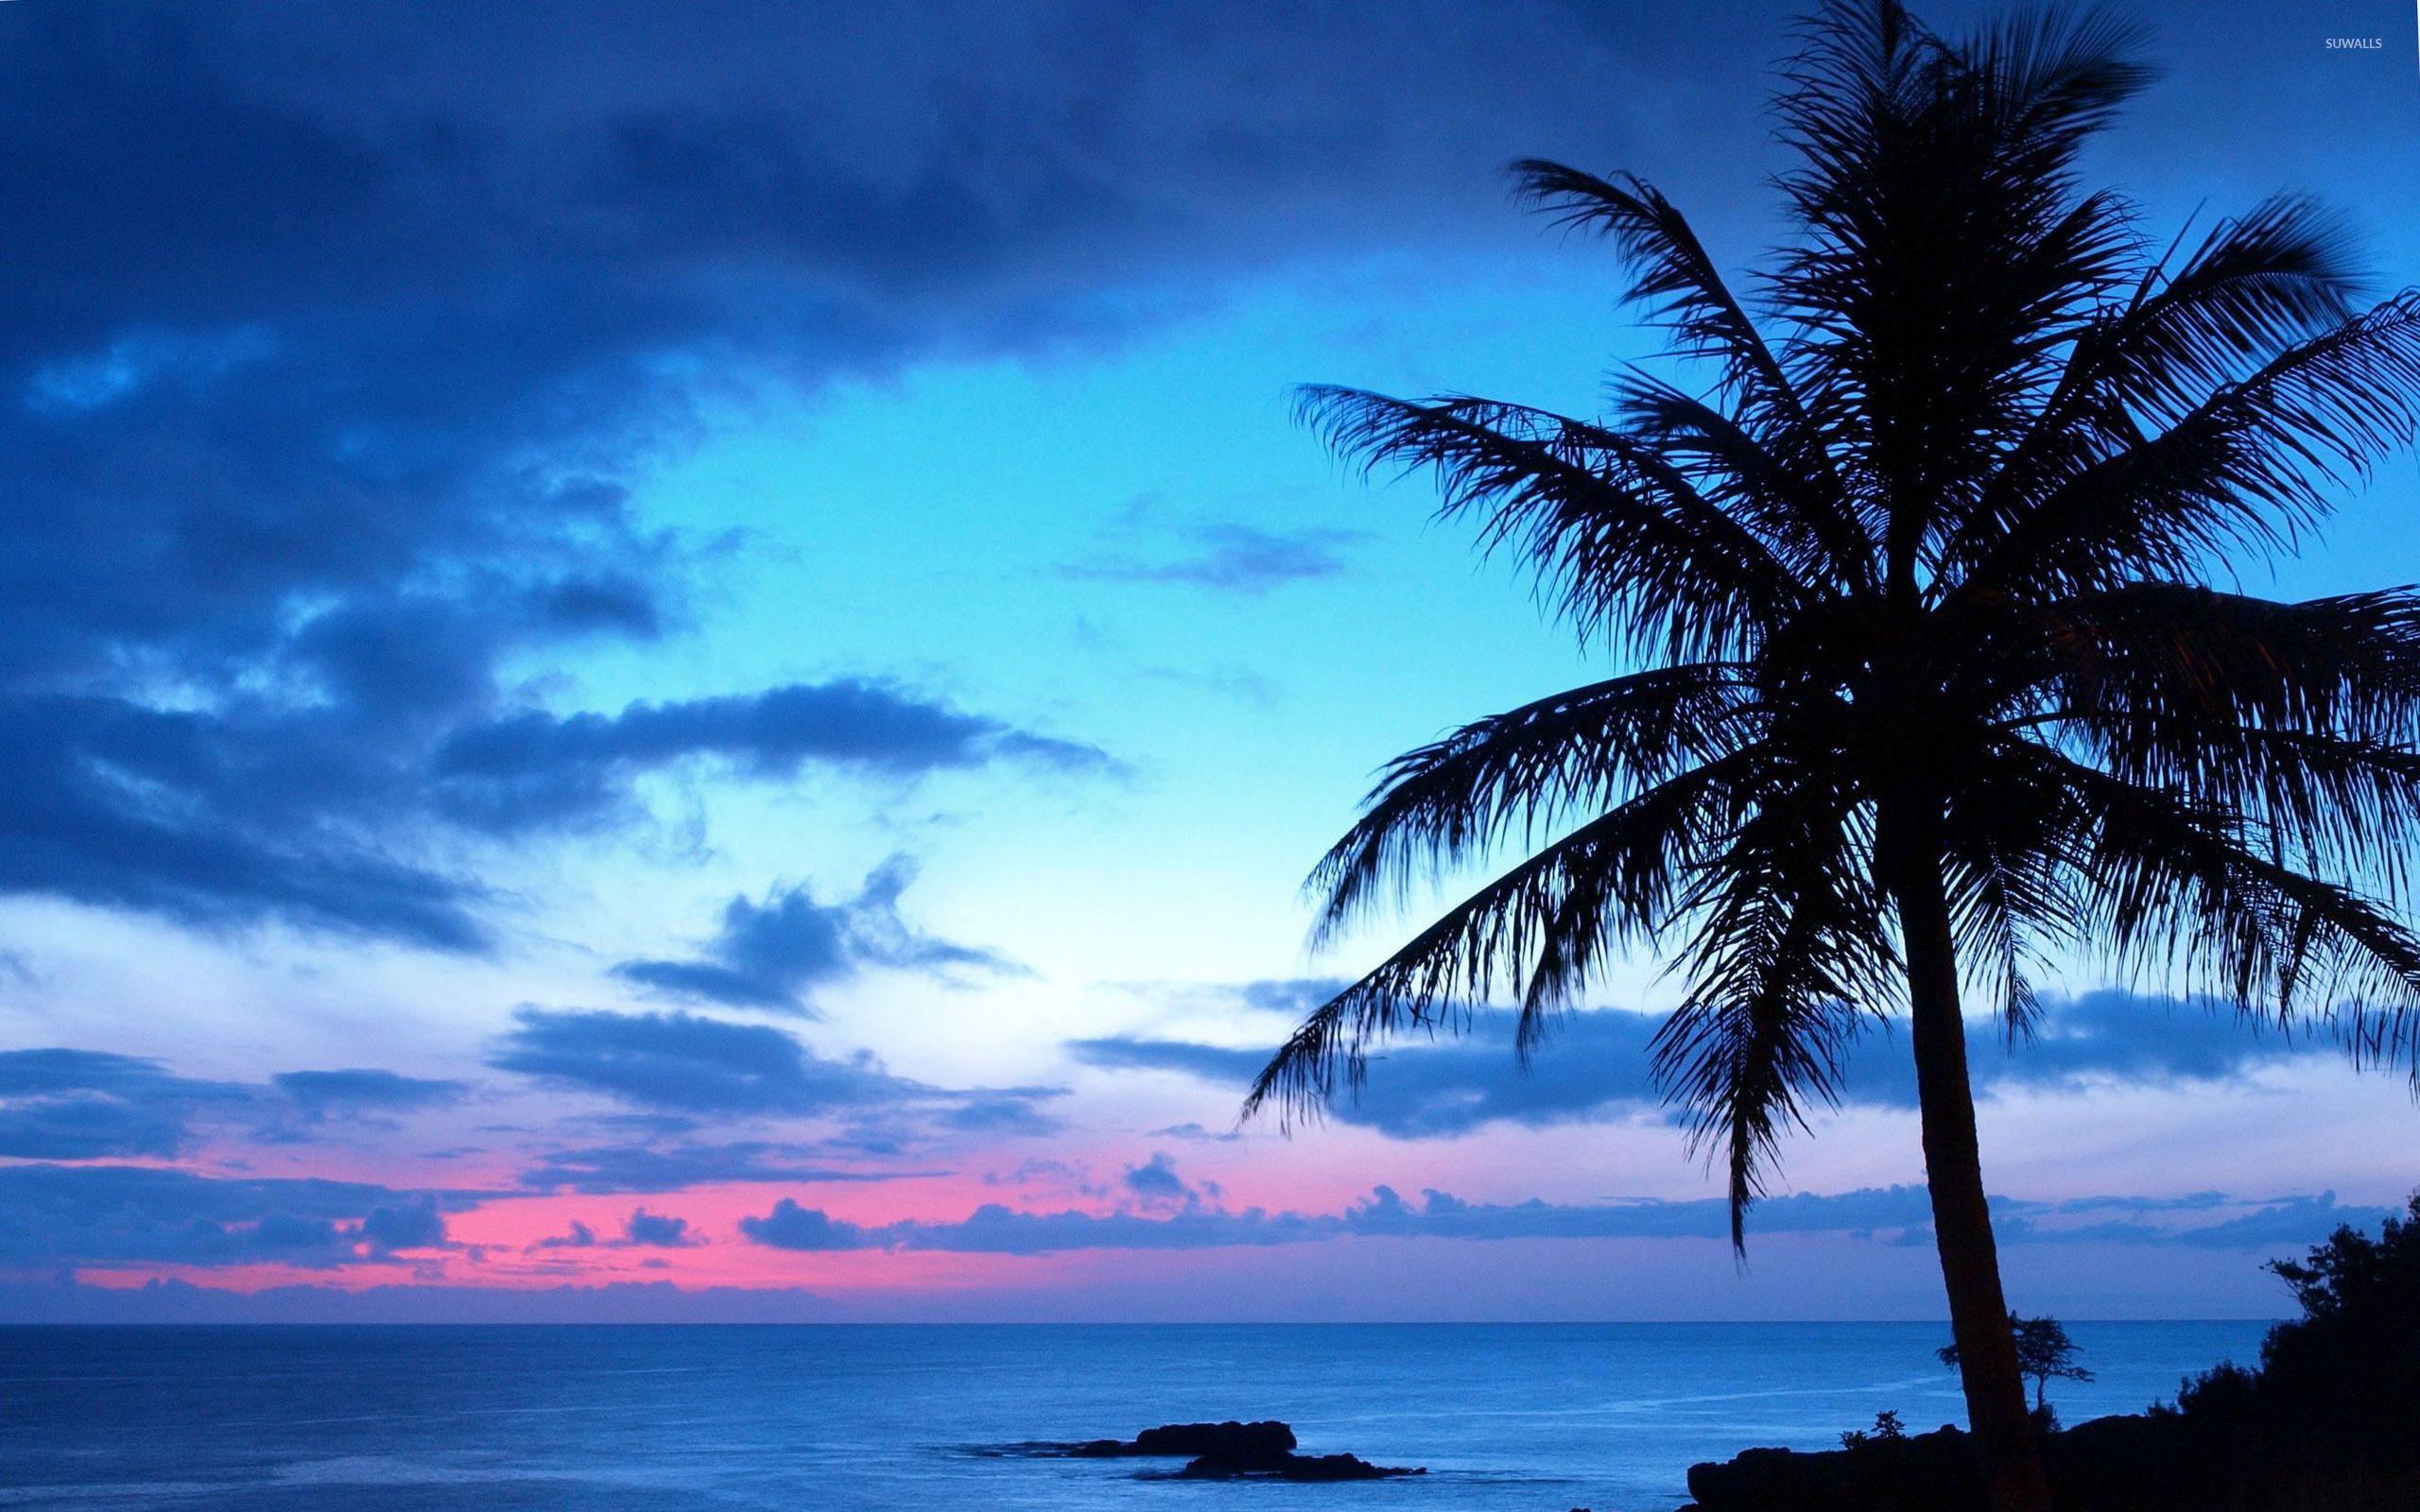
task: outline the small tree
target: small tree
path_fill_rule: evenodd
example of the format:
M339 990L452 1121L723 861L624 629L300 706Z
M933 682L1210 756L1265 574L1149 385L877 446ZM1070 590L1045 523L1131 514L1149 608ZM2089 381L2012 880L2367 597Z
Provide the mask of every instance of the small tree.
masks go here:
M2090 1370L2075 1363L2081 1349L2070 1340L2063 1326L2053 1317L2022 1318L2012 1310L2009 1320L2021 1374L2035 1383L2035 1411L2038 1416L2047 1411L2047 1383L2052 1379L2090 1382L2095 1378ZM1956 1369L1960 1361L1958 1346L1953 1343L1936 1351L1944 1365Z

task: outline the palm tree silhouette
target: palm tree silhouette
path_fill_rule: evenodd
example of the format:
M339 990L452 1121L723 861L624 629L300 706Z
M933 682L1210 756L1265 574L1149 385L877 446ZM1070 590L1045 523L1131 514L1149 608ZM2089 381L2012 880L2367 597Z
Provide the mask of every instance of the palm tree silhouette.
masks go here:
M1260 1074L1246 1108L1314 1116L1391 1034L1460 1027L1499 991L1518 1001L1521 1055L1619 950L1658 946L1686 990L1655 1041L1656 1072L1707 1158L1727 1165L1735 1246L1782 1135L1837 1094L1844 1047L1870 1016L1908 1018L1932 1211L1970 1422L1996 1509L2045 1506L1979 1161L1961 994L1984 994L2019 1036L2035 1011L2027 976L2049 948L2086 948L2181 992L2337 1030L2365 1062L2404 1057L2420 1038L2420 940L2400 922L2400 869L2420 813L2420 597L2402 590L2281 604L2213 587L2228 563L2273 561L2328 513L2328 494L2411 438L2420 411L2420 295L2360 308L2340 224L2305 200L2279 197L2162 249L2142 240L2124 198L2076 184L2077 151L2149 77L2135 27L2101 10L2018 17L1959 42L1933 34L1893 0L1841 0L1807 20L1776 101L1796 165L1777 180L1794 235L1761 272L1757 318L1726 286L1685 218L1649 183L1528 161L1512 170L1528 200L1611 241L1680 355L1712 377L1703 394L1634 370L1618 375L1596 421L1463 396L1412 402L1341 387L1306 388L1302 414L1361 467L1432 472L1450 518L1525 562L1558 619L1633 671L1472 723L1394 761L1308 884L1323 902L1316 942L1424 879L1516 845L1527 854L1311 1015Z

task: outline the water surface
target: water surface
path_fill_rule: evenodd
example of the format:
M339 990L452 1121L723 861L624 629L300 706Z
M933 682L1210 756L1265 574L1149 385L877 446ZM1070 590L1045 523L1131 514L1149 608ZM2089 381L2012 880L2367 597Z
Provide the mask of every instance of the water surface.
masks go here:
M579 1509L582 1512L981 1508L1142 1512L1667 1511L1685 1499L1685 1466L1760 1443L1820 1449L1890 1407L1915 1431L1963 1418L1952 1376L1931 1359L1943 1330L1911 1324L1426 1325L1375 1326L0 1328L0 1506L246 1512ZM1219 1485L1137 1479L1152 1462L1032 1459L997 1452L1017 1440L1127 1435L1161 1420L1278 1417L1294 1424L1305 1450L1431 1468L1422 1480L1332 1486ZM2053 1392L2066 1420L2141 1407L2221 1356L2251 1360L2265 1325L2244 1322L2069 1323L2098 1381Z

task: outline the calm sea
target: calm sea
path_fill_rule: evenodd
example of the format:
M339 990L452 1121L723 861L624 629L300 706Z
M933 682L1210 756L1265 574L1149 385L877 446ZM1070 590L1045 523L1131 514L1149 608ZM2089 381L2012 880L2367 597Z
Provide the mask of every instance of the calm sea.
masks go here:
M1951 1377L1930 1358L1942 1329L1900 1324L1513 1326L202 1328L0 1329L0 1506L210 1509L1035 1509L1143 1512L1648 1509L1666 1512L1683 1500L1685 1466L1760 1443L1819 1449L1889 1407L1917 1429L1962 1418ZM1288 1419L1309 1451L1431 1467L1424 1480L1333 1486L1203 1485L1138 1479L1148 1462L1076 1462L1000 1453L1016 1441L1126 1435L1159 1421L1231 1418ZM2243 1322L2071 1323L2098 1381L2053 1394L2066 1420L2140 1408L2193 1367L2254 1355L2263 1325Z

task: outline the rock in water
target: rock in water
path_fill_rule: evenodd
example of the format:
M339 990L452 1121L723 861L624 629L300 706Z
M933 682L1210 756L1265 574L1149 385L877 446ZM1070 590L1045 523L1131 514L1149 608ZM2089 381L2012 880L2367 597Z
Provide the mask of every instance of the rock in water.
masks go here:
M1104 1439L1071 1445L1066 1452L1078 1457L1219 1457L1245 1461L1273 1461L1290 1453L1298 1443L1288 1424L1272 1420L1247 1423L1232 1420L1214 1423L1168 1424L1144 1430L1130 1441Z
M1207 1480L1266 1479L1303 1482L1358 1481L1426 1473L1424 1469L1375 1466L1352 1454L1303 1455L1294 1452L1298 1441L1289 1425L1274 1419L1249 1423L1231 1420L1215 1423L1168 1424L1142 1431L1132 1440L1099 1439L1065 1445L1060 1452L1073 1457L1098 1458L1141 1457L1184 1457L1189 1462L1170 1478Z
M1370 1480L1426 1474L1426 1468L1378 1467L1349 1453L1301 1455L1288 1452L1266 1459L1246 1461L1208 1454L1191 1461L1175 1478L1203 1480L1272 1479L1293 1482L1335 1482Z

